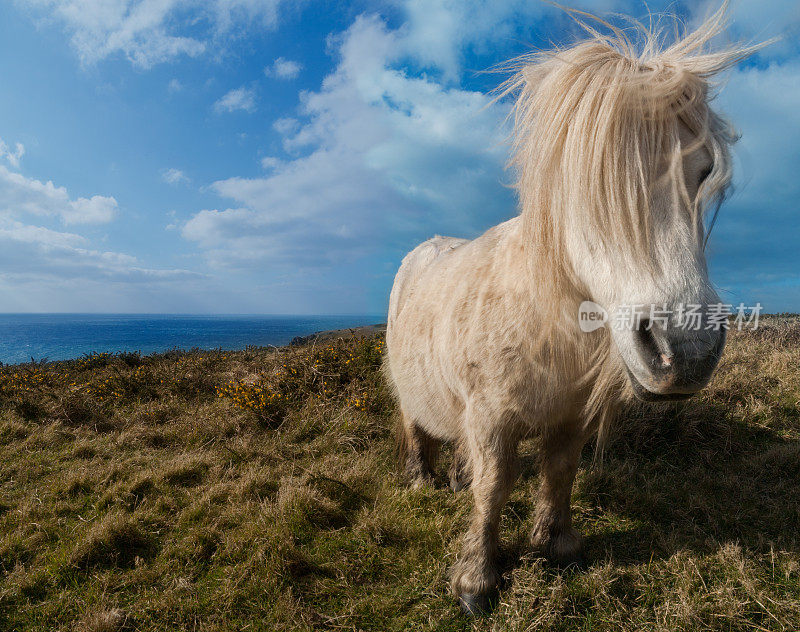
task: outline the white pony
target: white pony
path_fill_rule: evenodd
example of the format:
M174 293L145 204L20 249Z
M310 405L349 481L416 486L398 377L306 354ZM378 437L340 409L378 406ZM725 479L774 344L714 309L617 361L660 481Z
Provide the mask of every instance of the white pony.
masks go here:
M456 452L450 476L455 491L471 481L475 510L450 582L466 613L485 611L500 582L496 562L499 516L516 477L518 441L534 435L541 436L541 487L531 540L535 549L562 566L582 560L581 537L571 525L570 494L582 447L631 393L648 400L687 398L707 383L723 351L725 328L711 328L708 315L719 300L707 277L704 210L720 200L731 178L730 144L736 139L730 127L709 108L711 78L754 52L758 46L709 52L710 41L724 30L727 2L698 29L668 46L654 30L636 25L643 42L637 47L623 31L584 13L611 31L608 36L578 20L591 38L569 48L528 56L515 62L513 75L502 94L516 93L513 157L522 214L471 241L436 236L405 256L392 288L388 318L386 370L401 407L405 467L415 486L429 483L439 442L455 442ZM642 318L631 327L582 333L577 316L582 301L592 300L613 316L633 305L663 307L669 318ZM680 320L681 305L702 305L700 329L689 329Z

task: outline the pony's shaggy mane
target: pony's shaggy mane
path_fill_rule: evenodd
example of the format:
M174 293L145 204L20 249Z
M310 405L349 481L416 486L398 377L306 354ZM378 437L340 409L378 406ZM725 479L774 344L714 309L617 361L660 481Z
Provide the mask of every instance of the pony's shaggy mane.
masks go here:
M728 0L694 32L680 34L681 22L671 19L675 32L671 45L663 28L631 21L632 28L624 30L586 12L563 8L590 37L570 47L525 55L504 66L515 74L499 88L499 98L515 94L512 165L518 174L516 183L529 242L534 245L532 268L549 285L571 268L565 260L562 238L572 226L581 226L601 236L610 254L632 253L639 264L652 265L649 220L652 183L665 166L679 196L696 215L697 231L703 232L702 212L721 198L731 178L729 147L737 138L731 126L709 108L713 78L767 44L712 50L712 40L726 28ZM678 137L679 120L688 126L713 157L713 169L694 200L689 200L681 166L682 156L696 147L682 147ZM698 234L698 243L704 244L703 234Z

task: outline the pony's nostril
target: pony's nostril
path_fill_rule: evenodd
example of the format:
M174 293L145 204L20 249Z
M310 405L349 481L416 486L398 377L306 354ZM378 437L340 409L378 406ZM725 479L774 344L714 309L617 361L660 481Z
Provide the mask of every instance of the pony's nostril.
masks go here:
M649 319L642 319L634 333L641 354L646 363L653 369L658 370L670 370L673 368L674 354L665 352L668 350L661 346L656 338L657 333L651 325Z

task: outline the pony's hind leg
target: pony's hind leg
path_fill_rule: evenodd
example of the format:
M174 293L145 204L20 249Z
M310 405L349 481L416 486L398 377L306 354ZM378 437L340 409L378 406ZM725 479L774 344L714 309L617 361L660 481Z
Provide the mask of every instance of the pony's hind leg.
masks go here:
M434 468L440 442L432 437L407 415L403 412L402 421L400 451L401 462L412 487L416 489L433 483L434 475Z
M449 484L453 492L457 492L468 487L471 483L472 477L471 465L469 459L468 448L463 445L463 442L459 441L454 446L452 463L449 472Z
M537 503L535 520L531 538L533 547L555 565L562 567L573 565L583 565L585 561L581 535L572 526L570 503L571 492L585 438L584 433L577 427L551 431L542 437L541 458L541 486Z

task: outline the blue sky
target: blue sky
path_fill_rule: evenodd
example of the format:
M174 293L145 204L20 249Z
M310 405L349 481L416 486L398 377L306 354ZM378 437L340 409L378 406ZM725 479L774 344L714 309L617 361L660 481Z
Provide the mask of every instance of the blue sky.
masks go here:
M504 167L507 104L489 105L487 94L502 78L481 70L535 47L574 39L574 26L557 10L536 0L393 0L366 2L293 0L13 0L0 5L0 312L382 313L401 256L435 233L472 237L518 212ZM727 302L762 302L766 311L800 311L800 235L797 206L800 195L800 4L794 0L740 0L734 3L731 39L762 39L781 33L785 38L727 76L717 104L738 126L736 191L722 209L710 245L712 277ZM581 0L569 4L600 13L646 14L645 2L630 0ZM701 18L716 2L650 2L651 11L674 10L690 23Z

